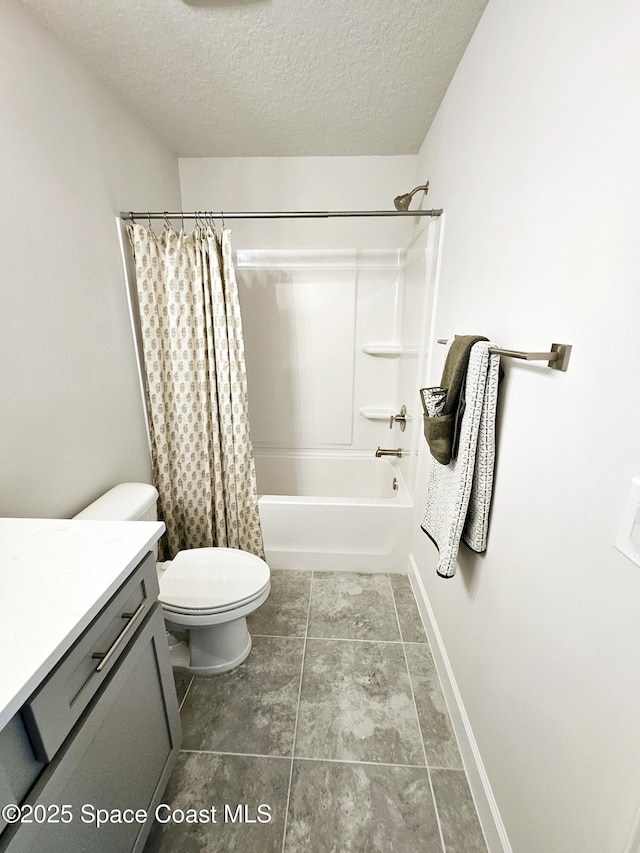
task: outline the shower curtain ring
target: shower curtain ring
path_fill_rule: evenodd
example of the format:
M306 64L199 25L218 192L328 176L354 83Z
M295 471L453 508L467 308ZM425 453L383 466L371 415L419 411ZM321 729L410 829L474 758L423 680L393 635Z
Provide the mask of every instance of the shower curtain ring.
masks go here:
M164 210L164 219L165 227L167 230L171 230L171 224L168 216L168 212Z
M151 231L152 226L151 223L151 218L150 211L148 211L148 226Z
M222 229L224 232L225 227L224 214L222 210L220 211L221 215Z

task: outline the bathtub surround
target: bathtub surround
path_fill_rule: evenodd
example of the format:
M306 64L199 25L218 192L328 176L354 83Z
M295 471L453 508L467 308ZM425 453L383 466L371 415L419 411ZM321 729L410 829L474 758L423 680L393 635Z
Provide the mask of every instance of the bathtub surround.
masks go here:
M440 231L439 219L417 221L419 238L412 237L413 219L352 218L321 220L233 220L234 244L238 253L238 280L245 335L252 437L256 451L344 456L374 454L376 447L402 447L406 452L399 467L410 490L415 479L420 407L416 392L416 376L424 367L428 318L437 270L436 262ZM415 186L415 158L405 157L362 157L238 158L183 158L179 160L184 209L277 210L362 210L393 209L393 200L402 188ZM389 430L389 417L406 404L409 417L407 431Z
M327 850L372 850L399 853L487 852L418 611L406 576L323 572L273 571L271 597L248 621L256 646L247 661L231 673L212 680L177 678L185 740L179 764L164 798L174 809L240 802L269 804L273 820L266 824L155 825L145 853L193 849L249 849L267 853L323 853Z
M413 219L235 220L233 224L234 245L237 251L240 299L246 336L250 415L254 445L303 449L335 447L341 451L372 450L389 438L388 422L367 420L359 413L363 407L397 412L404 401L415 421L415 400L398 399L398 375L407 360L415 370L417 348L410 355L401 345L417 346L403 338L405 248L411 239ZM393 209L393 199L403 187L414 186L415 157L258 158L181 158L179 162L184 209L277 210L362 210ZM371 355L361 349L370 344L393 344L401 348L391 356ZM311 412L315 399L324 401L318 425ZM289 418L293 403L298 403L296 419ZM337 405L350 396L348 406Z
M396 421L390 430L390 417L402 408L398 394L401 372L414 375L405 381L415 388L420 340L405 335L404 314L413 315L416 306L405 307L404 253L395 249L238 250L239 287L246 341L250 419L254 441L260 513L267 560L272 567L385 572L406 572L412 499L410 489L415 466L415 432L420 423L415 390L410 394L406 431ZM374 457L375 448L390 441L406 450L397 467Z
M245 331L250 417L256 450L274 448L308 452L335 449L339 454L371 449L387 440L389 417L377 421L362 413L370 409L397 412L401 403L396 399L401 347L401 315L404 297L404 251L357 248L264 250L239 248L237 261L239 293ZM369 351L373 345L395 345L397 352L387 356Z
M264 554L257 501L255 469L249 423L243 331L229 232L226 228L219 237L211 227L195 227L189 235L166 227L159 238L150 228L135 223L128 228L134 254L154 480L159 493L158 512L167 527L166 549L160 556L171 559L184 549L211 547L239 548L263 558Z
M346 251L331 253L257 250L247 251L240 249L237 255L239 293L245 331L251 429L256 447L306 448L328 446L349 447L353 440L354 355L356 330L356 289L362 276L358 253ZM398 273L398 255L396 251L383 259L389 264L392 283Z

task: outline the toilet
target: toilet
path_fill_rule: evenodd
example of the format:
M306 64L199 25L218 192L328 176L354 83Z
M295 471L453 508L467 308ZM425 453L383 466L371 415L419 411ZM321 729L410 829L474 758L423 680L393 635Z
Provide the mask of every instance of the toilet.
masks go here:
M211 675L227 671L241 663L249 654L252 643L245 619L265 601L270 591L270 569L265 561L245 551L222 547L207 547L180 551L173 560L157 564L160 591L159 598L166 624L173 667L195 674ZM157 489L149 484L123 483L114 487L75 516L79 520L156 520Z

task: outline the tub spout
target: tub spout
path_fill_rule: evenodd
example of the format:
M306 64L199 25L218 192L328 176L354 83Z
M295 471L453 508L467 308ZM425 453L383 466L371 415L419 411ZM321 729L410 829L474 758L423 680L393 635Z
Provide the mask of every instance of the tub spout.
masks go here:
M375 453L375 457L379 458L387 456L394 456L398 458L402 458L403 454L403 450L401 448L393 449L389 449L381 448L379 445Z

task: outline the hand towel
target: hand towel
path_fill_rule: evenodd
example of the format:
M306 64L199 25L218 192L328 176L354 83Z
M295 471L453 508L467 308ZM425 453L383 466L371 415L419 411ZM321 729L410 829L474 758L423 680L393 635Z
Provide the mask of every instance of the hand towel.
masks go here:
M470 354L473 346L476 342L488 340L484 337L468 335L462 336L456 335L448 350L440 386L447 391L443 411L434 417L424 416L424 435L429 445L432 456L442 465L447 465L457 457L460 435L460 429L466 403L465 398L465 382Z
M488 353L493 344L485 339L473 343L469 356L464 391L466 403L461 422L458 456L447 465L431 463L426 505L421 525L422 530L432 539L439 551L438 574L443 577L453 577L457 566L456 560L461 537L474 550L480 552L486 549L490 503L492 493L495 456L495 425L500 367L500 356Z

